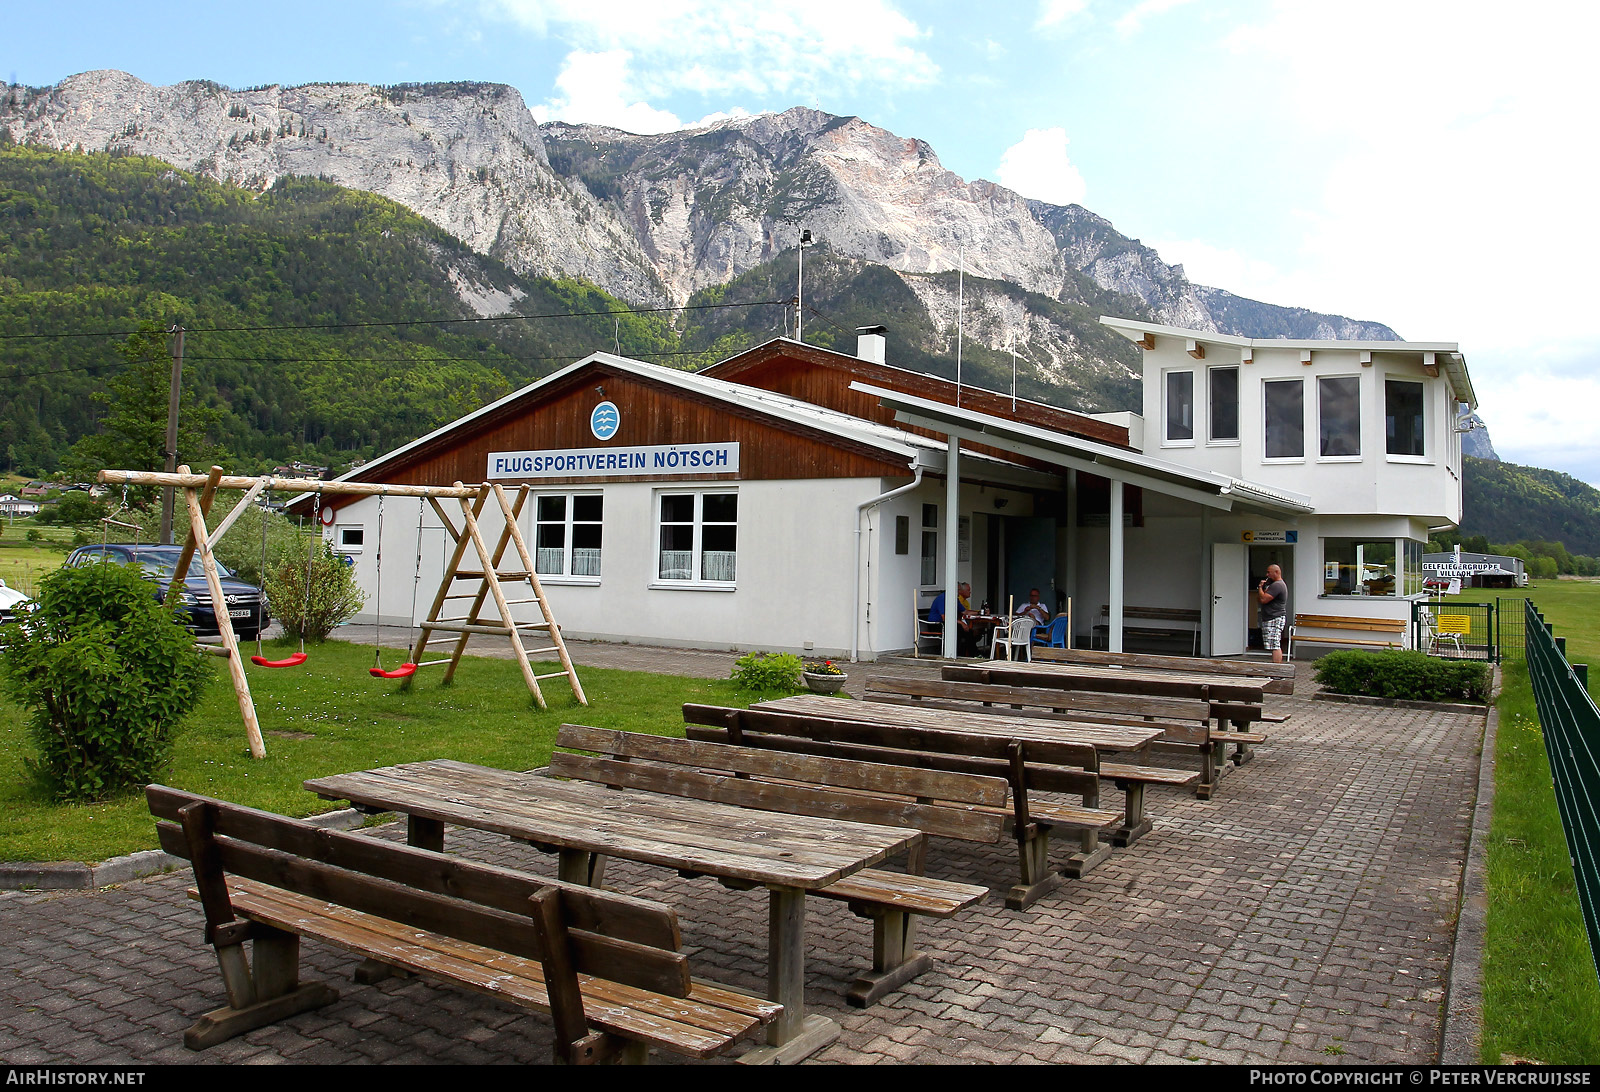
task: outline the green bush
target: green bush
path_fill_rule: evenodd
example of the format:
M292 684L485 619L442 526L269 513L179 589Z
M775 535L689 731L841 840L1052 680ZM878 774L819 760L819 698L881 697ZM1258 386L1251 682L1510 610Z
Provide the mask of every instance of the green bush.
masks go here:
M152 585L134 567L95 565L56 571L42 580L35 605L20 612L18 621L0 629L0 687L29 712L29 731L40 757L27 763L56 798L77 802L98 801L160 779L170 762L178 726L198 703L211 671L190 634L154 596Z
M353 569L324 542L314 549L309 565L306 555L285 554L267 573L266 590L273 614L281 623L287 635L311 641L323 641L335 627L357 613L365 603L365 595L355 582ZM309 598L307 591L309 569Z
M1486 701L1490 685L1490 668L1486 662L1440 659L1415 651L1364 652L1351 650L1331 653L1316 661L1315 678L1324 688L1335 692L1398 699L1433 701Z
M736 661L731 677L740 688L750 690L797 690L801 688L801 677L802 663L799 657L785 653L749 652Z

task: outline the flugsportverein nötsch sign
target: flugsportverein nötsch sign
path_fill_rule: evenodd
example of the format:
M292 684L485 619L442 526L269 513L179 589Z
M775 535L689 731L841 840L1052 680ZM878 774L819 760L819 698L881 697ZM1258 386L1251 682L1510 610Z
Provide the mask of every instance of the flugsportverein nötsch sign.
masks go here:
M724 443L638 446L536 451L490 452L487 461L487 479L589 476L627 476L650 475L693 476L733 473L739 470L739 442Z

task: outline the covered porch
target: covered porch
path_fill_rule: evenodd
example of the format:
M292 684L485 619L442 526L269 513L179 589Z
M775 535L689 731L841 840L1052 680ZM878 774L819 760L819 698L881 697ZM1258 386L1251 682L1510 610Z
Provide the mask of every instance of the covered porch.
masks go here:
M1288 574L1295 564L1301 518L1313 512L1310 498L1209 471L1196 470L1129 450L863 383L851 387L878 399L899 424L940 433L946 438L943 510L970 521L965 541L959 532L940 535L942 587L946 603L957 602L957 585L970 578L974 604L987 595L996 614L1006 611L1006 599L1045 583L1037 574L1049 571L1051 613L1070 599L1072 644L1118 652L1149 634L1191 635L1190 652L1210 656L1239 655L1245 650L1254 615L1251 578L1268 563L1280 563ZM967 459L990 460L972 448L999 451L1055 478L1055 490L1039 494L1028 520L987 512L962 495ZM956 656L956 627L944 627L942 655ZM1028 540L1023 550L1013 539L1020 534Z

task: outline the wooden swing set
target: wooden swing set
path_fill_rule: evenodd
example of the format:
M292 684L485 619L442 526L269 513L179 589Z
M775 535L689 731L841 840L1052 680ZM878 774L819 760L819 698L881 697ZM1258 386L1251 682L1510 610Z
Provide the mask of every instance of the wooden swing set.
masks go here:
M509 641L531 695L541 709L547 707L539 680L566 677L578 703L588 704L517 521L530 492L527 485L518 488L514 500L499 483L441 486L309 481L303 478L226 476L221 467L213 466L208 474L197 474L182 465L176 473L102 470L97 477L101 483L181 488L190 519L190 529L168 590L168 602L175 602L197 553L211 594L221 644L200 647L226 658L253 758L265 758L265 747L213 550L239 517L267 491L282 490L314 495L319 514L323 495L380 496L378 576L381 591L382 497L413 497L430 504L454 545L431 608L405 663L394 671L384 671L378 658L369 674L383 679L408 679L420 668L445 666L444 682L451 682L471 635L503 636ZM214 530L207 532L205 520L220 489L243 490L245 495ZM478 522L491 497L503 515L503 528L492 550ZM455 634L450 653L432 661L422 658L435 634ZM556 652L563 670L544 674L536 673L528 656ZM252 663L268 669L300 666L307 658L303 643L300 652L277 662L253 655ZM539 620L519 622L513 617L512 606L536 603ZM418 558L411 617L415 618L415 587L420 578L422 512L418 511ZM548 634L549 645L530 649L524 644L524 635ZM506 585L529 584L532 595L508 599ZM465 615L447 616L443 613L452 602L471 601ZM441 502L453 499L461 504L459 527ZM512 546L521 568L505 569L501 563ZM469 545L475 551L479 568L462 569ZM461 581L478 582L474 591L453 591ZM307 595L312 565L308 554ZM484 617L491 599L495 612Z

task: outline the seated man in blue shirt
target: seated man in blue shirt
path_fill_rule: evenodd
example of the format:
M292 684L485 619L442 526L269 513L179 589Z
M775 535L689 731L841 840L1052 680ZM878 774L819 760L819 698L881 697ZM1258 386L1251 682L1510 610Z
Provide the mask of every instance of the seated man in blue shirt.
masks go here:
M958 585L957 640L957 655L971 655L975 653L976 637L968 617L971 613L970 594L970 584L963 582ZM943 624L945 613L945 592L940 592L929 607L928 621L932 624Z

